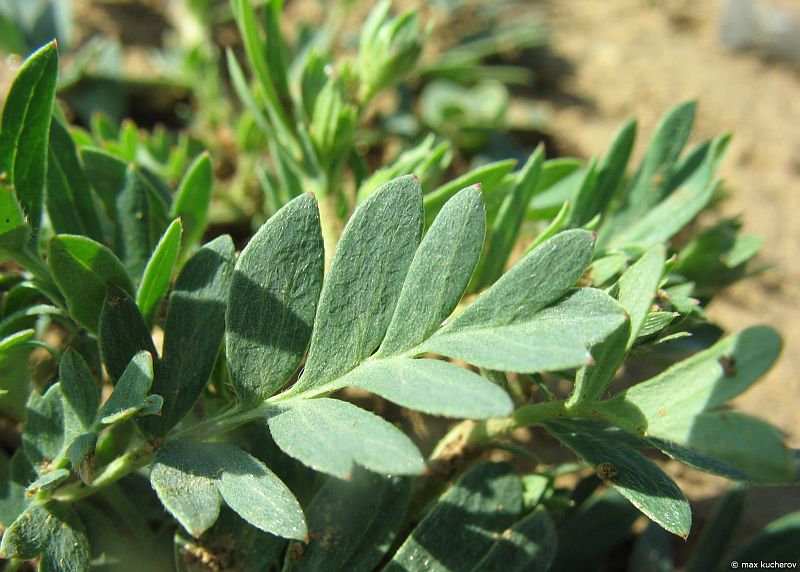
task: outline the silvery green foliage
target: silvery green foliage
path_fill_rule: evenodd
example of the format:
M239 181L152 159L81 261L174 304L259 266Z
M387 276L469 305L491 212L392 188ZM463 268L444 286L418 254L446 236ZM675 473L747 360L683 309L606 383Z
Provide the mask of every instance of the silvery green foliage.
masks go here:
M781 483L797 481L796 460L777 430L764 421L722 408L766 373L780 353L780 337L766 326L714 340L656 375L617 392L612 382L632 351L686 338L705 317L693 298L695 279L706 292L743 274L758 242L736 236L737 223L728 221L692 238L672 261L670 239L706 205L718 183L714 175L728 139L722 136L682 155L695 107L684 103L666 114L635 174L625 177L636 126L623 125L606 156L585 165L568 160L548 160L537 150L518 172L513 161L489 163L425 194L419 179L391 166L363 186L334 251L329 251L317 196L295 192L259 229L237 257L231 237L220 236L200 246L213 177L208 154L194 158L175 194L159 175L135 161L139 140L129 127L94 126L101 138L68 130L53 110L58 54L52 43L30 56L10 90L0 125L0 253L25 269L0 307L0 364L14 374L3 378L3 407L25 420L21 446L0 475L0 519L3 555L14 560L38 559L41 570L87 570L91 559L106 552L130 555L131 546L154 546L156 536L141 514L172 515L180 526L175 541L178 568L190 570L198 555L229 558L243 569L330 570L402 570L581 569L594 566L623 538L640 510L656 524L637 540L637 554L661 553L663 531L687 537L692 515L681 489L640 449L655 449L690 466L739 481ZM427 461L409 436L394 424L342 396L349 387L372 393L401 407L440 417L474 420L443 439L444 452L458 459L471 448L494 444L511 429L537 426L545 429L596 471L571 492L555 486L556 468L521 475L507 463L481 463L463 472L438 449ZM329 158L352 125L338 85L314 91L309 75L306 95L316 97L310 112L329 121L307 143ZM365 32L365 42L398 44L413 58L417 33L412 17L387 18L383 4ZM790 554L799 525L795 514L774 522L739 555ZM60 359L56 381L31 392L17 365L38 344ZM566 399L510 392L509 377L543 388L547 371L574 383ZM720 563L727 535L706 536L692 566ZM260 45L249 2L233 2L250 51ZM279 44L254 54L260 81L272 82L270 64L281 61ZM62 351L41 339L48 320L56 320L68 333L71 346ZM510 266L524 225L539 222L539 234ZM724 268L712 278L702 272L709 251ZM423 168L425 159L411 152L399 164ZM292 146L291 133L278 131L275 145ZM272 1L266 27L274 27L278 4ZM161 326L163 343L153 343L153 325ZM268 121L281 126L281 116L272 108ZM720 511L737 513L733 500Z

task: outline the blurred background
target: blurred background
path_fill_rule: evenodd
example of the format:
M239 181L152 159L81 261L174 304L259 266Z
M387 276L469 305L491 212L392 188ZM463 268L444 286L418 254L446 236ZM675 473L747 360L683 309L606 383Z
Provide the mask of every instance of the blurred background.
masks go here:
M432 131L453 139L459 146L454 168L491 159L526 156L537 143L544 142L547 155L586 158L604 152L616 128L630 116L640 119L636 158L640 156L658 117L673 104L692 98L700 104L692 143L730 130L734 138L723 168L725 198L716 204L714 218L740 215L744 231L764 237L760 273L731 287L709 307L711 317L728 331L764 322L781 330L786 345L780 362L761 383L736 401L741 410L766 418L787 433L790 447L800 448L800 214L800 3L796 0L559 0L478 2L465 0L395 1L393 8L418 8L422 22L436 24L425 56L430 64L384 106L378 101L374 115L375 132L410 141ZM225 0L1 0L0 11L0 101L24 55L56 36L63 59L60 95L72 120L88 127L99 110L114 123L130 117L139 129L187 130L190 136L213 148L218 179L233 181L227 196L215 196L211 233L228 232L245 239L262 211L249 207L250 181L233 141L242 139L234 123L223 49L242 50ZM359 27L372 2L285 0L286 33L301 36L309 26L336 23L343 49L357 45ZM800 508L800 488L762 487L749 496L743 537L776 517ZM685 468L672 470L694 503L700 524L726 482ZM364 140L365 162L373 167L395 150ZM482 63L477 74L458 67L466 56ZM389 116L381 114L383 108L401 110Z

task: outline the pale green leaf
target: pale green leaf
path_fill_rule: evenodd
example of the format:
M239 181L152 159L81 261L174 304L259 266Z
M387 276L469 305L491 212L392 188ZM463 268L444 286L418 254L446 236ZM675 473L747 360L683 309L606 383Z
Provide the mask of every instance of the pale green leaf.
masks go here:
M79 353L71 348L64 353L59 366L59 378L62 391L67 404L71 407L86 428L90 427L95 421L99 404L100 394L98 385L94 380L85 361Z
M464 293L480 256L485 232L485 215L481 192L475 187L469 187L456 194L443 208L427 232L415 255L407 274L392 320L377 356L391 356L414 347L429 337L453 311Z
M393 181L381 187L357 208L345 229L337 248L322 290L308 356L303 375L296 386L297 390L304 390L321 385L347 372L372 353L381 342L391 319L407 272L420 241L422 230L422 196L418 181L414 177L408 176Z
M357 387L381 396L404 407L435 415L477 419L511 415L513 405L507 394L499 387L477 374L448 362L430 359L391 358L366 362L340 379L342 386Z
M346 479L352 475L355 463L376 472L388 474L420 474L424 469L424 461L413 443L399 430L384 420L349 403L334 399L321 398L293 400L276 405L268 420L269 427L274 440L285 453L313 469Z
M115 423L132 416L142 408L153 380L153 355L143 350L135 356L128 365L119 379L111 395L101 408L99 414L100 422L107 425Z
M527 311L529 306L515 304L510 298L507 306L481 303L480 297L475 305L481 305L480 312L471 313L471 307L455 318L450 327L445 327L416 349L420 352L432 352L468 362L478 366L496 370L529 373L579 367L593 361L588 348L604 339L624 322L625 314L610 297L601 291L589 288L581 288L570 293L562 300L535 313ZM492 308L496 308L495 319L485 314ZM526 287L525 295L536 288L531 284ZM507 316L512 309L517 309L520 314ZM459 321L470 312L470 319ZM488 301L491 289L484 296ZM477 321L479 317L486 321L482 324ZM504 316L508 322L501 321Z

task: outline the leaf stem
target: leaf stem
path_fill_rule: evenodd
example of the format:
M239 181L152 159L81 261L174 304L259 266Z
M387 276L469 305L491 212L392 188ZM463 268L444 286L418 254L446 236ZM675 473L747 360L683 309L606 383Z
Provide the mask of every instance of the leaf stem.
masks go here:
M69 503L88 497L109 486L135 471L147 465L152 459L158 447L152 444L148 443L130 450L104 467L95 478L91 485L86 485L81 482L73 483L62 487L56 491L52 498Z

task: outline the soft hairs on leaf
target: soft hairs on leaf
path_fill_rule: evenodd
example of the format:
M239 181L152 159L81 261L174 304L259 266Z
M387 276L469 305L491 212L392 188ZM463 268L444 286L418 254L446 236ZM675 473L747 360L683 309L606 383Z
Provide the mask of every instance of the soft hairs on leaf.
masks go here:
M234 385L240 398L246 402L267 398L282 386L297 369L308 346L323 280L324 254L318 208L312 195L302 195L289 203L268 220L245 247L235 266L226 318L226 352Z
M380 188L358 207L344 230L323 286L305 369L296 389L303 390L318 386L347 372L372 353L381 342L391 319L407 272L420 241L423 225L422 193L417 179L408 175L390 182Z
M222 500L245 520L257 528L285 538L302 539L307 534L305 521L299 504L289 489L265 464L230 444L171 441L159 450L150 477L152 485L163 504L192 535L199 536L217 520Z

